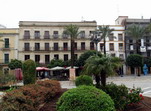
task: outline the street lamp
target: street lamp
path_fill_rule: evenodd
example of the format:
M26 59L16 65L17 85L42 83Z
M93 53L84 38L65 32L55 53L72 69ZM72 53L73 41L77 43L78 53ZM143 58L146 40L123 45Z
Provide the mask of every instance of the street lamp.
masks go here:
M97 46L98 42L102 41L101 40L101 33L99 31L95 31L92 33L91 40L95 45L96 47L96 55L98 51Z

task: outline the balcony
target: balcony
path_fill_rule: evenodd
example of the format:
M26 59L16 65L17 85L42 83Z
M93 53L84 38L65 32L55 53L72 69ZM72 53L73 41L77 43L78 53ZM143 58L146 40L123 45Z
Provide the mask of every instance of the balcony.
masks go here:
M50 39L50 35L44 35L44 39Z
M10 51L11 47L10 49L10 44L3 44L2 48L0 49L3 51Z
M0 59L0 64L7 64L12 60L9 59Z
M59 37L59 35L57 34L53 34L53 38L56 39L60 38Z
M24 40L29 39L30 39L30 35L24 35L23 39L26 39Z
M23 51L32 51L32 47L25 47L24 46Z

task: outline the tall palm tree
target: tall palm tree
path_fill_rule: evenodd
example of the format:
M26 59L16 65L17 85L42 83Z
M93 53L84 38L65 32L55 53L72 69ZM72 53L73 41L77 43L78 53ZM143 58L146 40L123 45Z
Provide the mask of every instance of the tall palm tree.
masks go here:
M102 33L101 36L101 40L103 40L104 44L104 53L106 56L106 38L109 37L111 36L109 35L113 32L111 31L114 31L114 29L110 29L109 26L110 25L105 25L107 26L104 25L102 26L100 26L98 27L100 32Z
M91 57L87 59L86 64L84 66L83 74L93 75L92 74L95 76L97 86L101 85L100 84L100 75L101 77L101 83L104 87L106 84L106 75L110 75L115 74L115 70L114 69L118 67L120 67L121 63L120 64L120 59L115 58L117 59L115 59L111 57L107 56L105 56L105 55L101 57L96 55L95 56L91 56Z
M136 40L136 54L138 54L138 48L139 50L138 44L138 40L144 36L146 29L143 27L133 24L133 25L127 28L126 33L127 35L131 37L135 40Z
M74 45L75 41L75 37L76 39L77 37L80 33L79 31L79 27L75 25L71 25L73 24L66 26L64 32L62 33L69 35L71 39L71 68L75 67L74 66L74 57L75 43Z

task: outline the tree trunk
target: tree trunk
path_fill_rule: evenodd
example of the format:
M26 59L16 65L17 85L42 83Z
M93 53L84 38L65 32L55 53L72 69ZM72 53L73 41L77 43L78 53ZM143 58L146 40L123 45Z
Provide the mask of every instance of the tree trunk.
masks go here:
M99 86L100 86L100 75L95 75L96 87Z
M136 54L138 54L138 40L136 40Z
M104 86L106 86L106 74L105 73L101 73L101 84Z
M139 70L139 66L137 69L138 69L138 76L140 76Z
M104 54L106 57L106 41L104 37Z
M71 37L71 68L75 67L74 66L74 50L75 46L74 48L75 44L74 41L74 37Z

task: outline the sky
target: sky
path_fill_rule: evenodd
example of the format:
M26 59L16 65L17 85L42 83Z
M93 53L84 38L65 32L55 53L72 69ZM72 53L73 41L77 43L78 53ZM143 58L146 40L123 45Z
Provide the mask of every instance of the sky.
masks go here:
M96 20L98 25L114 25L115 23L115 19L117 19L119 15L120 16L127 16L130 18L140 18L143 16L144 19L148 19L151 18L151 5L150 7L151 1L149 0L0 0L0 23L8 28L18 28L19 21L71 21L83 21L81 20L91 21Z

